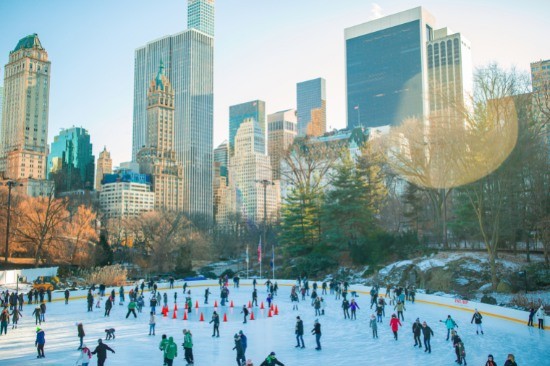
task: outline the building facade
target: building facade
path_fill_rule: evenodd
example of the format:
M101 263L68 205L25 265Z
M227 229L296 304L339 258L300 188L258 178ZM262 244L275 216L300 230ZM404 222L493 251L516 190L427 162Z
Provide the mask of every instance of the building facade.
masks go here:
M183 212L192 215L200 215L208 220L212 219L212 207L213 191L212 187L213 141L213 54L214 50L213 25L213 1L205 0L189 1L188 10L193 16L188 20L189 30L153 41L135 51L133 138L132 158L135 162L139 149L148 145L147 108L147 93L149 81L155 77L160 61L164 61L165 73L175 91L174 132L175 132L174 147L177 159L183 166L184 201ZM212 8L195 5L201 3L212 6ZM212 16L202 16L200 12L206 12Z
M120 170L115 174L105 174L101 190L99 197L100 209L107 219L112 218L117 218L136 217L146 212L154 210L155 202L155 195L151 188L151 182L150 177L146 175L124 170Z
M140 150L137 155L137 161L140 166L140 173L150 175L152 179L153 190L155 195L155 210L183 211L183 169L177 160L174 148L174 125L175 93L168 79L165 75L163 63L161 61L157 76L151 81L148 94L147 114L148 118L148 145Z
M268 115L268 148L273 178L275 180L281 179L281 175L280 162L289 146L292 144L297 134L297 125L296 110L290 109Z
M398 125L406 118L414 117L422 119L429 113L426 43L433 39L435 18L421 7L409 10L377 19L345 29L346 60L347 126L350 129L358 126L373 127L388 125Z
M36 179L46 179L46 159L48 152L47 138L48 132L49 98L51 65L47 53L36 34L32 34L20 40L14 50L10 52L9 61L5 68L0 149L0 170L6 178L15 179L31 178Z
M48 156L47 171L47 178L54 181L57 193L82 189L93 190L95 169L95 159L91 149L93 148L88 131L81 127L74 127L62 130L54 139L51 145L51 150Z
M215 0L188 0L188 7L187 20L189 29L195 29L199 31L212 37L214 37L215 4Z
M263 141L258 140L255 147L255 151L259 153L265 153L266 151L265 141L266 125L266 115L265 102L260 100L256 100L247 102L236 105L230 106L229 111L229 142L230 154L233 155L235 150L235 141L236 135L241 125L245 120L252 119L257 122L264 135Z
M326 131L327 118L326 115L326 82L324 78L315 79L297 83L297 112L298 134L301 136L322 136Z
M103 151L101 151L97 160L96 174L95 181L95 189L100 192L101 188L101 183L104 174L112 174L112 161L111 157L110 152L106 150L106 147L104 147Z

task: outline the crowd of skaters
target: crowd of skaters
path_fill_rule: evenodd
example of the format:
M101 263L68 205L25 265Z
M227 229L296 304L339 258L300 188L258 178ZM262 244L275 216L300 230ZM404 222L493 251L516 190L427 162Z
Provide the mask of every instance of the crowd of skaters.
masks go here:
M291 290L291 301L294 310L298 310L301 295L302 301L308 301L315 311L317 317L325 314L325 296L333 295L336 300L342 300L344 319L356 320L356 312L360 309L355 291L349 291L349 283L332 280L323 282L319 285L314 281L311 285L307 277L298 278ZM378 338L378 325L385 316L385 306L393 306L394 313L391 317L389 325L397 342L399 329L403 324L406 301L414 304L416 289L410 286L396 287L388 285L385 297L379 295L379 286L373 286L370 292L370 308L375 310L368 321L374 338ZM118 290L119 305L123 306L128 295L127 318L132 314L135 319L145 305L144 291L145 285L150 292L149 299L149 335L155 335L155 325L156 307L162 303L165 309L168 305L168 292L162 295L153 281L142 281L129 290L126 295L123 285ZM0 298L4 309L0 316L0 334L7 334L7 325L12 318L12 329L17 328L18 321L22 316L24 294L4 291ZM92 312L94 308L105 308L104 317L109 317L110 311L116 300L116 292L113 288L110 294L105 295L106 286L100 285L90 287L87 296L88 311ZM466 353L464 343L457 332L458 325L450 315L441 321L447 330L447 340L452 342L458 364L466 364ZM81 364L85 366L93 354L98 354L98 364L103 365L106 359L106 351L114 351L99 340L96 349L92 352L83 342L84 332L82 323L77 323L78 333ZM45 321L46 299L51 302L51 291L40 291L32 290L27 293L28 304L37 304L32 314L35 318L35 324L40 325ZM426 323L417 318L412 327L415 345L422 349L422 339L424 344L425 352L431 353L430 339L434 335L433 331ZM246 361L246 337L241 330L234 337L237 365L252 365L250 360ZM166 365L171 365L177 354L169 338L164 335L160 345ZM191 330L185 329L183 346L187 365L194 365ZM35 344L39 358L44 357L45 331L37 326ZM533 327L533 319L537 320L539 328L544 329L544 309L542 305L538 310L531 309L528 325ZM277 294L278 284L267 279L264 284L267 292L266 301L269 307ZM229 281L226 275L219 280L222 306L226 305L229 295ZM297 342L296 347L305 348L303 337L304 330L303 322L298 315L295 330ZM317 350L321 351L321 324L316 318L311 332L315 337ZM483 315L476 309L471 322L476 324L476 333L483 335L482 321ZM213 326L213 337L219 337L219 315L214 311L211 322ZM261 366L281 364L273 352L266 357ZM182 286L188 311L192 309L191 292L187 291L187 282ZM257 307L258 293L258 281L253 279L252 304ZM516 366L514 356L509 354L504 366ZM245 304L241 312L245 324L249 313ZM208 304L210 289L206 288L204 294L204 303ZM240 280L237 276L233 278L233 287L238 289ZM106 329L108 338L114 338L114 329ZM491 354L487 362L488 366L496 365ZM66 305L69 301L70 293L67 289L64 294ZM174 280L170 279L170 288L174 288ZM174 292L174 303L177 303L177 292ZM102 301L106 295L105 305Z

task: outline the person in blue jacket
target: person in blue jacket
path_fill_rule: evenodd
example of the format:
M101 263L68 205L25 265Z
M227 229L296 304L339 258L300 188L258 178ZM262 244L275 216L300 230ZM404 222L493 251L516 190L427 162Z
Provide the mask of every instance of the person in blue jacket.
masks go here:
M36 335L35 346L37 347L37 351L38 353L37 358L43 358L45 357L44 353L45 337L45 332L40 327L36 327Z

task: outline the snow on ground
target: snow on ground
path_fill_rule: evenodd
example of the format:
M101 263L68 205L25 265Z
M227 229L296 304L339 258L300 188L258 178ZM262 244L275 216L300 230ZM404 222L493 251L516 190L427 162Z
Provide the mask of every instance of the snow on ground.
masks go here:
M360 307L357 321L343 320L339 302L330 295L325 296L327 303L326 316L316 317L309 301L299 303L300 311L293 311L289 298L290 287L282 286L276 299L279 315L268 318L265 310L254 309L256 319L243 325L239 309L250 300L252 288L245 280L240 289L230 289L230 300L234 300L235 308L218 308L221 318L227 313L228 321L220 324L220 338L211 338L212 326L208 324L215 300L219 301L219 288L211 284L210 305L203 305L204 287L191 287L194 305L197 299L200 305L198 310L193 309L189 321L182 320L182 289L168 290L161 288L161 293L167 291L172 309L174 291L178 292L178 319L172 319L172 310L167 318L157 317L156 336L148 336L148 305L138 317L125 319L126 307L115 304L110 318L103 318L103 309L96 309L91 313L86 312L85 298L71 300L67 306L61 300L47 304L46 322L41 325L46 334L45 359L36 359L34 318L30 315L35 305L24 305L23 317L18 329L12 330L10 324L7 335L0 336L0 365L74 365L79 354L76 322L83 322L86 334L85 343L92 348L97 344L97 339L105 337L104 328L116 328L116 340L106 341L117 353L108 353L107 365L162 365L162 355L157 346L163 333L174 337L179 349L175 365L184 365L182 345L183 339L182 329L187 328L193 332L196 365L211 366L227 366L235 364L235 351L233 351L233 334L241 330L248 336L247 356L258 366L269 352L276 351L278 359L288 366L361 365L455 365L454 352L450 343L445 341L446 331L444 325L438 322L450 313L459 325L458 331L465 344L469 365L483 365L489 353L493 354L498 364L503 364L508 353L515 354L518 365L545 365L550 357L550 339L548 333L513 322L485 316L484 321L485 335L475 335L475 326L470 324L471 313L433 305L407 303L404 323L398 341L394 340L388 325L390 309L388 307L383 323L379 325L379 339L373 339L367 322L372 312L369 308L369 296L361 293L357 300ZM411 327L416 317L427 321L435 333L432 343L432 355L413 347ZM295 349L294 327L297 314L304 320L306 349ZM309 333L317 317L322 325L322 351L316 351L314 336ZM259 286L259 300L265 303L266 291L264 286ZM71 292L72 297L84 295L84 291ZM201 311L207 321L198 321ZM54 299L61 298L62 293L54 293ZM97 365L95 355L90 366ZM192 281L191 286L201 286ZM367 290L358 285L357 290Z

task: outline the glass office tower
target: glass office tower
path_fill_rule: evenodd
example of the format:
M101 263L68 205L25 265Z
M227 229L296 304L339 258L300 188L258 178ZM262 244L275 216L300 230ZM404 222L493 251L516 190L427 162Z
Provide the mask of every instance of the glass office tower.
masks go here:
M346 50L347 127L351 129L358 126L371 127L400 124L405 118L412 117L423 118L428 112L428 88L426 70L426 42L432 39L435 18L420 6L406 11L364 23L345 30Z
M297 83L297 112L298 134L301 136L309 135L310 136L322 136L326 131L326 82L324 78L315 79Z
M252 119L257 122L263 133L264 138L255 142L255 152L264 154L266 151L265 141L266 133L266 121L265 102L260 100L255 100L237 105L230 106L229 113L229 146L231 155L233 155L235 146L235 139L238 129L245 120Z

